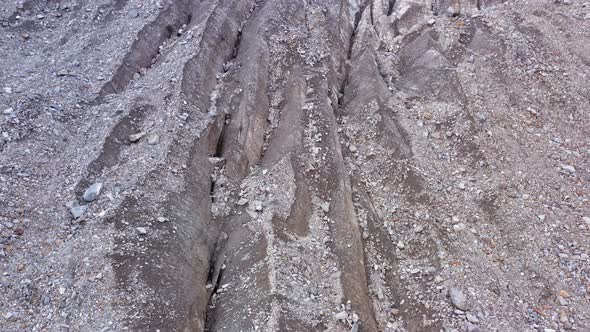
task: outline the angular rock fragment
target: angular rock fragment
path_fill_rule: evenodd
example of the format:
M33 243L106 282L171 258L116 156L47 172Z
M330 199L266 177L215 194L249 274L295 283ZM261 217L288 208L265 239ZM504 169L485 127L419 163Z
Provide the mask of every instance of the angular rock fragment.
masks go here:
M98 182L92 185L85 191L83 195L83 199L87 202L91 202L95 200L100 194L104 183Z

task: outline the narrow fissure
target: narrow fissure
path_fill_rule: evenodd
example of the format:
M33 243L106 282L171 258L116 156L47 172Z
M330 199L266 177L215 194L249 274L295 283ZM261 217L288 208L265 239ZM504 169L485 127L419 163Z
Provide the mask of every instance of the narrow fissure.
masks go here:
M346 87L348 83L350 72L350 62L352 55L354 44L359 24L362 17L363 13L369 2L365 2L359 9L355 14L354 26L349 41L347 53L347 58L345 62L345 73L344 77L340 86L338 98L338 108L342 107L343 100Z
M238 55L241 44L242 38L242 34L243 24L239 29L237 35L233 50L232 56L231 60L234 60L237 56Z
M206 287L208 296L204 322L204 331L211 331L214 327L217 319L216 310L217 294L220 289L225 267L225 256L223 251L227 237L223 231L219 235L215 244L215 248L209 260L209 267L208 278ZM223 121L215 147L211 157L214 164L214 171L211 177L210 195L212 204L217 204L218 192L224 185L218 178L223 172L225 160L223 160L226 147L226 135L228 135L228 126L230 125L232 116L231 114L224 114ZM232 64L239 55L242 39L242 33L249 16L238 27L231 53L226 59L225 63L222 68L223 72L227 72L232 68ZM222 230L225 228L227 216L216 216L212 211L212 217Z
M206 286L208 298L206 308L205 321L204 319L205 326L204 330L209 331L214 321L215 295L217 293L222 276L222 266L223 260L220 261L220 255L223 245L223 237L219 235L214 245L214 249L210 255L208 264L209 268L207 282ZM210 194L211 204L216 204L218 185L218 178L223 171L223 166L218 162L222 159L224 148L226 128L229 123L231 116L230 114L225 114L213 152L210 156L210 160L213 164L213 170L211 174L210 187ZM212 209L212 218L216 224L223 224L224 220L215 216Z
M231 119L231 115L229 114L225 114L224 116L224 120L222 126L219 137L216 143L215 150L213 157L220 158L222 157L225 142L225 135L227 126L228 126Z
M211 202L214 203L215 203L215 190L216 182L213 178L211 181L210 188L210 192Z
M389 0L388 4L387 15L387 16L391 16L393 12L396 1L397 0Z
M211 176L210 195L212 204L216 202L216 193L217 179L222 167L218 163L222 157L224 148L226 128L231 118L231 114L225 114L224 119L220 133L216 143L215 144L215 148L213 153L210 161L214 163L214 167Z
M156 62L163 49L164 45L174 36L180 36L179 28L188 26L192 20L192 14L188 7L183 7L176 10L172 6L162 11L154 21L148 24L139 32L136 40L133 44L123 60L122 64L117 69L110 81L105 84L101 89L96 99L91 104L101 104L106 96L119 93L126 89L129 84L137 74L143 75L145 70L149 70Z
M221 253L223 245L219 239L215 245L214 255L210 259L209 264L210 268L209 269L207 283L206 287L207 289L208 301L206 309L206 314L204 327L204 331L210 331L214 325L215 321L216 294L218 293L223 275L224 268L224 259Z

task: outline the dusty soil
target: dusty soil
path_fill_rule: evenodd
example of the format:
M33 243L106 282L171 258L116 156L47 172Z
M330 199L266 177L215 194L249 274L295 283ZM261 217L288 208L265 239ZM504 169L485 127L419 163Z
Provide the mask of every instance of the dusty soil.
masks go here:
M1 331L273 331L590 331L590 2L578 0L116 0L3 0L0 6L0 321Z

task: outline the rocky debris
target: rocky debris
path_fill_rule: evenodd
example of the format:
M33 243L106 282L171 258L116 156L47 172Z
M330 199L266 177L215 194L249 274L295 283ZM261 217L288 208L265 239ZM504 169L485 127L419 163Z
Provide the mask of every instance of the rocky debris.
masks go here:
M187 113L180 113L182 114L178 115L179 118L184 121L188 120L189 116L189 114Z
M562 170L568 173L569 174L574 174L576 173L576 169L572 166L570 165L566 165L562 164L561 166Z
M56 74L56 75L61 77L65 76L69 76L70 74L69 70L65 69L63 69L59 70Z
M139 11L137 9L133 8L134 9L130 9L127 13L128 17L134 19L132 18L137 18L139 15Z
M148 144L151 145L155 145L159 143L160 137L160 136L156 134L153 134L149 136L148 140Z
M330 203L328 202L322 202L320 205L321 208L324 213L329 213L330 209Z
M181 330L230 330L427 331L587 331L589 327L587 268L589 231L587 134L589 104L585 88L588 75L590 12L580 1L367 1L358 6L352 1L155 1L153 7L139 1L5 1L0 5L2 83L0 87L0 247L2 297L0 308L3 330L146 331L169 325ZM58 205L85 191L93 179L109 185L109 192L97 193L88 205L66 208L83 210L77 215ZM457 284L470 304L461 310L444 291ZM176 313L207 311L207 318L181 320Z
M458 224L453 225L453 230L456 232L461 232L465 230L466 229L466 225L462 223L458 223Z
M129 136L129 141L135 143L139 141L139 140L145 136L145 133L143 132L138 132L140 133L133 134Z
M465 326L467 331L470 332L481 332L481 328L476 325L473 324L469 322L466 322Z
M474 315L470 313L466 313L466 318L469 322L474 323L474 324L479 323L479 319Z
M348 318L348 313L346 311L342 311L335 314L334 317L335 320L344 321Z
M453 287L451 288L450 288L448 293L451 303L454 306L459 309L465 311L469 309L466 296L464 294L460 289Z
M75 206L69 209L72 216L74 219L78 219L82 217L88 208L88 206L86 205L82 205L78 206Z
M104 183L98 182L93 184L88 188L87 188L83 195L83 199L87 202L93 202L100 194Z
M263 207L262 202L258 201L255 201L254 203L255 211L257 212L261 212L263 211Z

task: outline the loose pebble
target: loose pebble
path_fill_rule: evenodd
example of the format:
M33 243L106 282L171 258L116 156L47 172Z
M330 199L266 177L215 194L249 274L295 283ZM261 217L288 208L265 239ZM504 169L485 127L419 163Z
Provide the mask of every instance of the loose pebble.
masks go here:
M468 309L467 300L466 296L464 295L462 291L457 288L452 287L449 291L449 295L451 303L457 308L464 311Z
M335 320L338 320L343 321L348 318L348 315L346 311L342 311L334 315Z
M129 141L132 142L138 142L141 138L145 136L145 133L143 132L139 132L141 133L134 134L129 136Z
M137 9L130 9L128 12L129 19L130 18L137 18L139 15L139 13Z
M458 224L453 225L453 230L456 232L461 232L465 230L466 229L466 225L462 223L458 223Z
M101 182L97 182L92 185L85 191L83 195L83 199L87 202L91 202L93 201L100 195L103 185Z
M575 167L568 165L566 165L562 164L561 167L564 171L570 174L572 174L576 173L576 171Z
M466 318L469 322L474 323L479 323L479 319L474 315L470 313L467 313L466 316Z
M148 144L151 145L155 145L159 143L160 137L159 135L155 134L151 135L150 136L148 139Z
M75 206L70 209L70 212L74 219L77 219L81 217L86 211L88 207L89 206L83 205L79 206Z

